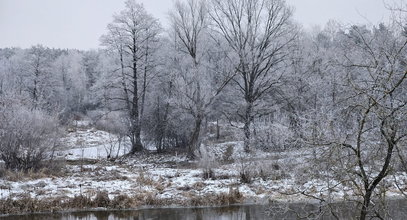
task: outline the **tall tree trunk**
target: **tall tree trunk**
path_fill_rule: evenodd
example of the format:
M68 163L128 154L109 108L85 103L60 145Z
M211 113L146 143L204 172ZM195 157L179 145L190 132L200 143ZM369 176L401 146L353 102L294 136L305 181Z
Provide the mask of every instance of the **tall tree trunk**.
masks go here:
M195 122L192 135L191 136L189 143L188 153L188 157L192 159L196 158L199 155L196 155L196 153L200 146L200 136L203 118L203 116L202 115L198 115L195 119Z
M220 130L219 121L217 118L216 123L216 139L219 140L220 138Z
M164 149L165 145L165 143L163 139L167 139L168 127L168 117L169 115L170 105L169 101L166 102L163 118L162 130L161 141L162 148ZM170 80L169 85L169 93L168 98L171 99L172 97L172 83Z
M245 137L244 142L244 151L248 153L249 151L250 153L251 143L251 131L250 129L253 118L252 111L253 113L253 103L249 101L246 101L246 106L244 118L244 133Z
M124 91L126 105L127 111L131 111L131 107L129 97L128 89L126 83L126 78L124 70L125 68L124 64L123 53L122 49L120 49L119 52L120 56L121 72L122 79L121 83L123 88L123 93Z
M363 179L365 183L365 194L363 198L364 199L362 208L361 208L359 220L365 220L367 216L372 194L377 186L386 176L388 172L393 153L394 149L397 144L397 142L395 139L395 133L393 134L388 134L383 127L385 123L385 121L382 122L381 132L384 137L385 137L387 144L387 150L385 160L381 169L381 170L378 175L374 178L373 182L370 185L366 183L369 181L367 176L363 174ZM361 161L360 157L359 155L358 160ZM358 166L362 169L361 165Z
M34 75L34 79L33 98L34 106L33 104L33 109L36 109L38 104L39 90L38 86L40 74L40 59L41 58L37 57L35 63Z
M39 77L40 75L39 64L37 64L36 67L34 74L34 80L33 84L34 82L33 95L33 109L37 109L38 101L39 92L38 85Z
M145 60L143 76L143 85L142 92L140 112L140 117L142 120L144 113L145 99L146 95L147 85L147 81L148 63L148 54L149 56L148 38L147 41L146 50L144 56L145 56Z
M157 96L157 98L155 110L156 127L155 130L156 135L155 137L155 141L157 153L161 153L162 151L162 147L163 141L162 143L164 132L163 126L165 126L161 115L160 96Z
M196 155L197 150L199 150L200 144L200 138L201 132L202 122L204 118L204 112L201 94L201 88L199 78L197 74L195 75L196 81L196 95L195 99L196 105L196 115L194 116L195 120L195 122L192 134L190 138L189 144L188 155L191 158L195 158L199 155ZM195 63L196 73L198 73L197 68L197 63Z
M133 71L133 95L132 106L131 117L132 127L131 132L134 139L133 138L131 153L133 154L136 152L142 151L143 150L143 146L141 142L141 135L140 120L139 115L138 94L138 87L137 66L137 57L136 40L134 36L133 39Z
M370 203L371 197L373 191L371 190L367 190L364 196L363 206L362 206L359 219L361 220L365 220L367 216L368 212L368 208Z
M35 109L37 108L38 98L38 92L37 85L38 81L37 83L37 78L35 78L34 81L33 96L33 105L34 103L33 108Z

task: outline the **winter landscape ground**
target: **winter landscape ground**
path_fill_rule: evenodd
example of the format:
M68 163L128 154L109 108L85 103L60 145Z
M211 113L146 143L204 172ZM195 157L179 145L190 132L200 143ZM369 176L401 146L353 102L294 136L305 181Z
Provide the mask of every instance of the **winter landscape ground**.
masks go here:
M309 166L313 166L313 154L318 153L310 149L305 149L276 152L257 150L250 153L244 153L242 141L219 141L205 147L202 160L189 160L185 152L156 153L152 152L142 152L132 156L127 155L130 148L128 141L123 141L119 150L116 135L101 130L97 130L89 121L78 121L66 129L65 136L61 139L62 149L55 152L58 162L65 165L58 173L47 173L45 168L43 172L27 174L21 173L5 174L0 181L0 210L2 214L15 213L71 210L99 208L118 209L134 209L146 207L177 207L216 206L238 204L256 204L269 205L275 202L288 203L318 203L325 205L334 202L358 200L358 189L342 184L334 178L328 179L321 173L321 179L315 178L314 174L309 172ZM388 199L400 199L407 190L407 175L403 172L394 173L395 182L390 178L383 184ZM108 151L115 157L108 158ZM246 179L242 178L243 173L247 175Z

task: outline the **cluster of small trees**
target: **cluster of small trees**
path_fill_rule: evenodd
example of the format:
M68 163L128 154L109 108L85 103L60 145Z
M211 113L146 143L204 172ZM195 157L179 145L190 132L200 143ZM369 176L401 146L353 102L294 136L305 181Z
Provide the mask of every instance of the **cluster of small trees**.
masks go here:
M143 147L140 135L145 128L143 124L148 123L149 133L156 133L158 149L162 149L166 142L185 145L191 158L198 156L205 121L211 116L224 114L229 118L235 118L244 123L245 150L249 152L251 143L252 124L255 118L260 114L259 109L266 109L260 104L280 82L287 66L286 60L297 36L296 28L291 19L292 10L281 0L254 1L250 0L234 1L203 1L193 0L185 2L176 2L174 8L170 13L171 28L164 33L157 20L147 13L143 6L132 1L127 1L125 10L114 17L114 21L108 25L108 33L102 37L102 42L115 60L117 67L115 73L111 75L115 90L110 98L116 101L118 108L127 112L129 124L129 135L133 145L132 152L141 151ZM146 121L150 113L157 114L153 117L158 121ZM183 117L173 117L180 114ZM174 127L178 132L174 133Z
M44 159L52 158L52 152L57 145L59 125L67 122L75 112L83 112L87 109L95 107L95 102L89 96L93 87L99 55L95 52L84 52L52 49L46 48L40 44L29 49L10 48L0 49L0 116L1 120L0 131L0 156L7 168L22 170L38 169Z

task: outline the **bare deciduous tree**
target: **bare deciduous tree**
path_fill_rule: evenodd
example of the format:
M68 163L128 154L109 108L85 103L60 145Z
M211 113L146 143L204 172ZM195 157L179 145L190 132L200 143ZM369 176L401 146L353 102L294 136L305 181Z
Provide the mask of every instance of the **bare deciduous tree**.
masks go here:
M373 30L372 34L364 32L358 27L352 28L354 36L350 36L350 47L356 48L356 58L344 53L348 61L345 65L349 68L349 86L357 100L351 105L357 113L356 119L358 124L353 141L344 141L343 146L350 149L354 157L350 157L356 162L358 168L355 172L363 183L363 202L360 215L360 219L366 219L373 195L378 185L388 174L391 169L394 153L398 144L406 137L407 131L405 127L407 112L407 98L403 89L406 85L407 71L407 67L402 61L406 54L407 43L407 39L404 35L404 37L383 25L379 25L379 27ZM377 159L373 162L369 162L373 155L378 155Z
M381 204L377 202L381 197L382 191L378 188L392 171L393 173L396 159L395 155L400 144L405 143L407 135L406 123L407 115L407 97L405 91L407 84L407 66L403 60L406 56L407 38L401 33L400 29L383 25L379 26L370 30L363 26L354 26L341 34L343 60L340 60L340 69L336 70L345 74L342 83L345 89L340 96L334 108L327 113L320 112L318 118L318 130L316 135L312 135L312 140L319 139L318 143L323 145L330 143L330 147L318 149L317 161L330 166L326 171L330 173L329 177L338 180L342 184L352 186L353 193L361 199L359 219L365 219L371 216L381 217Z
M120 109L128 112L129 118L129 136L132 143L132 148L131 153L143 150L143 145L141 139L141 117L146 93L147 81L147 76L151 69L151 44L155 42L160 30L160 26L157 20L147 13L143 5L137 3L133 0L128 0L126 3L126 8L114 17L114 22L108 25L108 34L102 37L102 43L113 49L118 55L120 61L119 74L122 93L121 97L114 97L113 99L121 101L125 106Z
M283 64L287 56L287 49L296 37L295 28L291 21L292 10L287 6L283 0L212 0L213 7L210 10L210 15L214 22L214 29L220 33L227 42L230 49L234 52L235 62L235 70L238 75L234 82L245 101L244 111L240 116L244 123L245 147L246 152L250 150L251 132L251 125L256 115L256 103L279 82L283 74Z
M232 78L225 62L224 67L214 64L225 59L215 55L222 52L215 49L218 46L217 41L210 37L208 30L209 18L207 2L202 0L190 0L186 3L176 2L175 7L171 14L172 27L176 42L175 49L180 53L187 56L187 61L181 62L182 56L175 60L179 65L175 68L177 73L176 88L180 97L178 105L194 118L193 130L189 142L189 156L193 158L197 156L196 154L199 149L203 122L206 118L210 106L221 91ZM220 59L215 61L210 58L214 56Z

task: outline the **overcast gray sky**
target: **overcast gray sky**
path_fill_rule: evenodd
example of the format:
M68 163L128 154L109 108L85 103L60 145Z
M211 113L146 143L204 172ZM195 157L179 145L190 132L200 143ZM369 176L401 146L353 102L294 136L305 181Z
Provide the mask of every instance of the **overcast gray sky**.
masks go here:
M106 25L112 21L112 15L117 12L123 9L125 0L0 0L0 47L9 47L14 46L27 48L35 44L42 44L49 47L64 48L90 49L99 47L99 37L106 32ZM317 25L322 26L332 18L345 24L354 23L360 24L370 22L374 24L387 19L388 13L384 6L383 0L287 0L287 3L295 7L295 11L294 16L296 20L307 28ZM161 21L165 26L167 18L167 12L172 6L172 0L138 0L138 2L142 2L147 10Z

